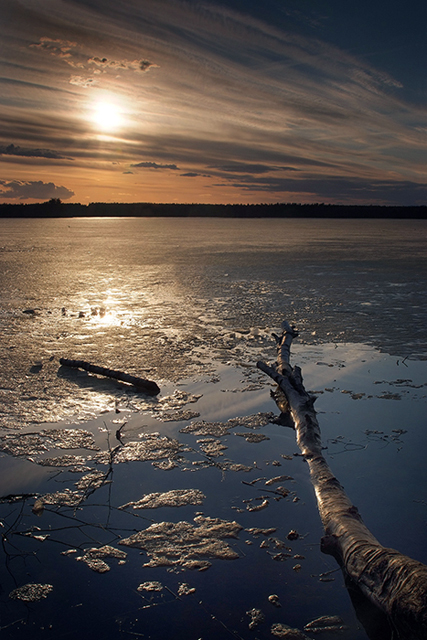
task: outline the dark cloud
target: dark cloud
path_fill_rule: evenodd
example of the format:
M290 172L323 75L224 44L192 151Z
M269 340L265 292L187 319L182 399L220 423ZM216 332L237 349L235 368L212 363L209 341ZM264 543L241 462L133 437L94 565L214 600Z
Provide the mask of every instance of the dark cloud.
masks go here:
M146 60L141 60L139 63L139 67L141 71L145 72L146 71L151 67L157 65L152 65L154 64Z
M45 183L41 181L8 181L0 180L0 198L7 198L24 200L28 199L43 200L54 198L67 199L74 196L74 192L62 186L56 186L53 182Z
M72 159L61 155L57 152L52 150L47 149L27 148L23 148L19 146L15 146L13 143L8 145L0 145L0 155L7 155L29 157L36 157L54 159L65 159L69 160Z
M21 155L23 163L25 157L44 157L44 152L48 151L47 155L57 153L56 157L65 163L71 159L55 149L64 149L74 158L79 157L82 151L90 147L90 143L83 137L86 130L84 122L77 119L73 120L65 117L61 114L52 114L49 118L40 119L37 112L31 112L24 115L9 111L9 113L0 113L0 127L3 151L17 140L27 140L27 144L21 148L27 151L31 150L31 155ZM41 155L35 156L32 150L43 151ZM16 150L18 145L14 144Z
M90 58L88 61L89 64L94 64L98 66L104 66L108 64L108 59L104 57L105 58L100 59L99 57L92 57L94 58Z
M131 164L132 167L141 168L167 169L174 170L179 170L179 167L175 164L159 164L155 162L142 162L135 164Z
M242 173L261 174L276 170L278 168L260 164L254 164L234 162L233 161L218 165L212 165L208 168L211 168L226 172L237 173Z
M241 163L232 161L233 162L228 162L221 165L211 165L210 168L211 168L226 172L235 173L262 174L280 170L297 171L297 169L293 167L277 166L270 166L262 164Z
M336 163L319 160L312 155L310 147L298 149L298 153L286 153L286 139L276 137L274 141L266 140L264 146L259 148L256 139L252 148L248 151L248 145L232 138L226 139L212 139L204 135L199 137L190 136L186 138L170 132L162 134L155 134L134 132L132 137L135 147L129 151L137 156L156 157L162 160L166 160L172 156L180 163L189 166L203 165L204 170L215 167L217 171L225 171L225 166L230 173L256 173L250 171L250 167L256 167L267 168L265 172L271 171L312 169L316 167L335 169ZM238 161L230 161L225 159L230 157L242 159ZM281 145L276 145L277 139ZM224 157L223 163L219 160Z
M330 201L346 203L358 202L368 204L372 203L379 204L410 206L425 204L427 197L427 183L417 183L409 181L366 180L361 178L350 178L332 177L299 179L285 178L260 178L252 179L248 176L238 182L232 182L233 186L249 191L266 192L281 194L303 194L314 202Z
M44 91L48 92L52 94L63 94L64 92L61 88L53 87L43 84L33 82L25 80L21 80L13 78L8 78L2 77L0 80L0 84L5 85L15 85L29 90L34 89L38 91Z

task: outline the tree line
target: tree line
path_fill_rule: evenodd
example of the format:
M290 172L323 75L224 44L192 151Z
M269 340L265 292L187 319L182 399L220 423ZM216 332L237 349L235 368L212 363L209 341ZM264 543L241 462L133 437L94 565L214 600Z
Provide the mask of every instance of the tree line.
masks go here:
M87 205L76 203L64 203L59 199L55 198L46 202L33 204L0 204L0 218L58 218L81 217L201 217L246 218L357 218L412 219L427 219L427 206L350 205L317 203L311 204L287 203L261 204L250 204L146 203L91 203Z

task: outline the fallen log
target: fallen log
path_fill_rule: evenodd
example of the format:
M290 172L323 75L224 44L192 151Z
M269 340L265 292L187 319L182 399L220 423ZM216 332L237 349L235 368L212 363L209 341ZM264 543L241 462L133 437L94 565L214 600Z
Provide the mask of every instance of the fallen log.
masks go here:
M325 534L321 541L322 551L333 556L342 568L347 587L355 586L372 605L382 614L389 628L387 637L393 640L427 640L427 566L392 549L383 547L365 525L358 511L329 467L322 453L321 433L314 408L315 398L304 389L301 368L290 365L290 348L293 340L299 333L285 321L282 326L282 336L274 336L277 343L277 364L273 367L259 361L256 366L277 382L278 388L272 395L282 413L279 422L285 425L290 416L295 430L297 443L308 465ZM374 637L386 637L382 629L383 635Z
M60 363L61 365L73 368L82 369L89 372L125 382L131 384L141 391L148 395L153 396L160 394L160 389L155 382L141 378L122 372L113 370L103 367L97 366L81 360L72 360L64 358L60 358Z

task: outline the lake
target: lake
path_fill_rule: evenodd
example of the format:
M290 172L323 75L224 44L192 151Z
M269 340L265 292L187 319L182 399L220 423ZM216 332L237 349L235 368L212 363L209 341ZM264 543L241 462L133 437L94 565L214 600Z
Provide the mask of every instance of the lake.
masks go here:
M285 319L297 326L301 335L292 347L292 362L301 365L306 387L318 395L316 405L327 461L373 533L383 543L427 564L427 467L425 463L427 386L427 220L279 220L131 218L77 219L1 220L0 259L0 360L0 520L3 534L0 628L4 638L109 638L264 639L277 637L280 624L298 629L309 638L318 637L308 625L321 616L339 616L343 640L364 640L368 637L355 612L337 563L320 551L322 528L306 464L299 454L293 431L272 422L279 411L270 397L271 381L255 367L257 360L275 361L275 344L271 336ZM162 392L149 398L128 385L60 365L59 358L81 360L156 381ZM321 632L322 639L337 637L334 630Z

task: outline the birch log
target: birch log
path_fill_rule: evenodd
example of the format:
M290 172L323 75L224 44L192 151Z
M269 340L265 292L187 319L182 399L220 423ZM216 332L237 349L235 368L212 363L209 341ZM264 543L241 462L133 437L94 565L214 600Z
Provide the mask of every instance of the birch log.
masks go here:
M160 389L155 382L141 378L122 372L94 365L84 361L61 358L60 363L61 365L85 370L89 372L125 382L131 384L141 391L148 395L153 396L160 394Z
M285 321L281 337L275 336L277 344L277 364L273 367L259 361L256 365L278 384L278 390L272 394L283 415L289 412L295 429L297 443L308 465L325 534L321 541L321 548L323 552L333 555L343 570L345 578L359 588L362 593L380 612L384 613L391 630L391 638L405 640L427 640L427 566L402 554L396 550L383 547L365 525L359 513L330 469L322 453L321 434L314 407L315 398L305 390L300 367L290 365L290 348L292 340L299 334Z

